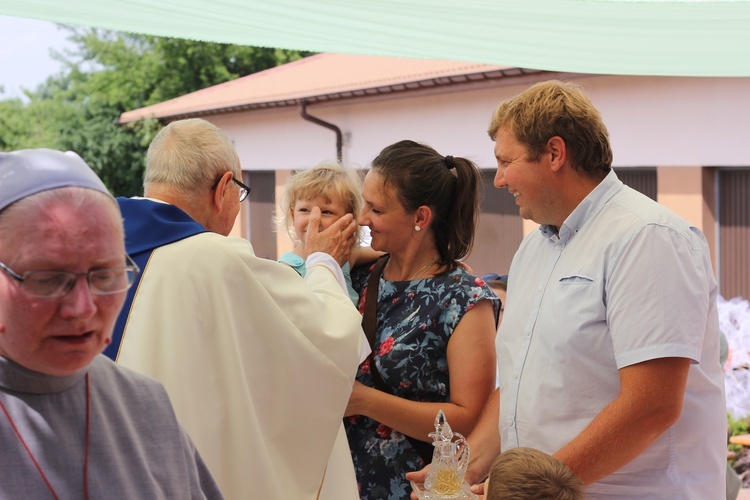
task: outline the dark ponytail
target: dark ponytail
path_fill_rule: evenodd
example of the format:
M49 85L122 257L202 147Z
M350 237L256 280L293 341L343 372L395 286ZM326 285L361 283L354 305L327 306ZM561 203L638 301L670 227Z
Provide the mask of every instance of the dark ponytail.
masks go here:
M372 168L382 176L386 186L390 185L395 189L397 197L404 208L411 213L424 205L430 207L433 213L432 228L441 265L446 265L449 271L455 269L459 260L467 256L472 248L478 219L481 176L475 164L465 158L441 155L431 147L409 140L404 140L386 147L372 162Z

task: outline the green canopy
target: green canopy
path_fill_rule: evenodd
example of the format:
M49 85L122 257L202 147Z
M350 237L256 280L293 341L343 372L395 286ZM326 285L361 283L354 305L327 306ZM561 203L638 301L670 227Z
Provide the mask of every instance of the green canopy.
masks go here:
M469 61L554 71L609 74L697 76L750 76L750 0L687 1L640 0L196 0L0 0L0 14L164 36L251 45L319 51Z

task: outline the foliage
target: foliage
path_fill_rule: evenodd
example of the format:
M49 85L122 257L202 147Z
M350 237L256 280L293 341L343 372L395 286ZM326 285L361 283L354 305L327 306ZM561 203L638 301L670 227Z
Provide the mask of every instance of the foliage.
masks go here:
M99 29L66 27L77 49L55 55L65 65L62 72L49 78L33 92L27 92L28 104L18 99L0 100L0 150L44 147L76 151L93 167L116 196L130 196L142 194L142 181L146 148L161 125L154 120L145 120L129 125L116 124L123 112L157 103L307 56L307 52L233 45L114 32Z
M750 433L750 419L733 419L729 414L727 415L728 421L728 437L739 435L742 435ZM738 444L728 444L728 450L738 454L743 451L743 446Z
M741 435L748 434L750 427L750 420L744 419L735 420L730 416L728 414L728 431L730 436Z
M19 99L0 101L0 150L9 150L40 147L59 148L57 129L57 124L66 121L69 116L68 110L63 107L58 106L53 102L46 100L32 101L26 105Z

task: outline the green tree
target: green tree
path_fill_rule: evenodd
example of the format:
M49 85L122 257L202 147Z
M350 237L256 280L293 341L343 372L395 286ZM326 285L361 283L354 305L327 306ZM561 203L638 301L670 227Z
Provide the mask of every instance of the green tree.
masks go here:
M49 100L35 100L25 104L19 99L0 100L0 150L11 150L29 148L47 147L59 149L58 124L67 120L69 116L66 109Z
M0 101L0 149L7 150L34 147L46 147L76 151L96 170L114 195L130 196L142 194L142 180L146 148L161 125L153 120L143 120L129 125L118 125L117 121L123 112L157 103L307 56L308 52L252 47L122 33L92 28L68 28L76 49L56 56L64 63L64 70L58 75L52 76L34 92L28 92L29 102L25 104L18 100Z

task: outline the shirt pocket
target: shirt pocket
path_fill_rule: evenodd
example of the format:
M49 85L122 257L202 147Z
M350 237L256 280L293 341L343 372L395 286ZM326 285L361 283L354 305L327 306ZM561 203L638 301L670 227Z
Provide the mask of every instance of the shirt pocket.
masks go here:
M593 284L595 281L595 277L592 273L580 272L575 273L567 275L562 277L558 279L560 286L564 287L573 286L585 286Z

